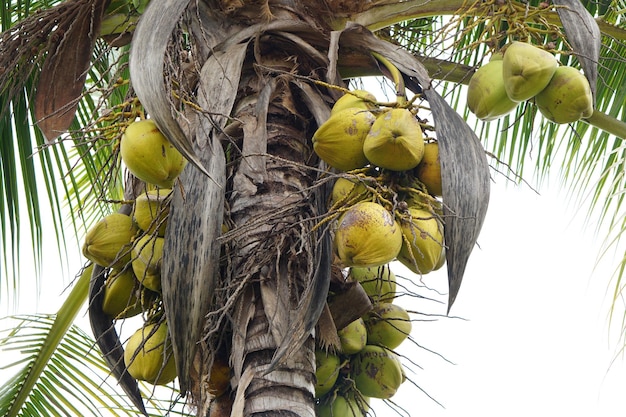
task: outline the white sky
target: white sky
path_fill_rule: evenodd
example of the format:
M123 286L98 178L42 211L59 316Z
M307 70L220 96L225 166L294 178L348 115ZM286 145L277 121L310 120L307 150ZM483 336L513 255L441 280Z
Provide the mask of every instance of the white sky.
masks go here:
M626 384L626 367L621 356L612 364L618 349L619 320L609 329L608 316L613 285L609 282L616 261L612 259L602 263L597 271L593 272L603 236L595 239L591 230L583 231L582 220L564 205L564 195L550 189L542 189L540 197L527 188L506 187L502 177L493 185L490 206L477 248L472 253L460 292L450 314L468 320L450 319L414 324L413 336L418 343L445 356L454 366L428 353L415 354L416 349L407 342L402 352L424 367L413 377L421 387L446 407L442 408L407 384L401 388L401 403L411 414L434 417L499 416L623 416L626 410L624 391ZM445 284L445 270L424 277L432 285ZM398 415L382 408L377 415ZM445 314L445 306L433 311Z

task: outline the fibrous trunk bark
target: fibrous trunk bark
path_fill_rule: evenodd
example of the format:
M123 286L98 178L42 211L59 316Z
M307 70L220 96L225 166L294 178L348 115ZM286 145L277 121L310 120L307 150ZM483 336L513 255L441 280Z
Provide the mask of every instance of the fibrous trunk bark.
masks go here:
M313 416L313 399L314 371L313 338L309 337L305 345L272 372L265 374L281 341L290 330L290 312L300 302L299 297L311 275L313 246L311 242L311 218L315 215L311 187L314 176L304 163L315 159L306 136L306 120L285 114L285 110L270 104L267 128L267 154L254 164L266 173L248 176L249 166L245 157L239 161L238 168L234 173L230 198L230 217L236 229L244 231L233 242L231 249L233 254L233 280L249 280L249 287L239 297L233 324L233 340L231 357L238 389L245 399L243 415L288 415ZM264 140L259 136L246 136L244 140ZM285 97L286 92L277 91L276 98ZM245 120L250 120L244 113L240 115ZM249 154L250 159L259 158Z

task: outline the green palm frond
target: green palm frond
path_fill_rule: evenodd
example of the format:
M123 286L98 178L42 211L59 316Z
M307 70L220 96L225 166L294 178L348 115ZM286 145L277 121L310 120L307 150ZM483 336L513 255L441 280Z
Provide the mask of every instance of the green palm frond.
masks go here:
M0 145L0 225L4 268L0 273L0 297L5 298L13 294L13 302L19 294L19 263L23 260L19 243L23 234L28 233L35 265L39 268L42 248L51 246L49 241L43 242L42 227L50 222L55 232L54 238L48 235L45 239L54 239L61 259L67 259L66 235L69 224L79 239L94 222L114 209L108 202L122 199L121 173L113 156L113 147L100 137L97 129L103 125L95 122L102 109L124 102L127 86L111 89L110 86L118 76L129 78L126 66L128 49L114 52L103 42L99 42L94 51L85 93L79 104L75 119L68 134L62 137L60 144L51 145L46 143L40 131L34 125L32 104L38 75L36 68L16 94L13 87L0 91L0 100L3 104L0 114L0 129L3 139ZM7 29L37 10L52 6L58 2L12 3L11 10L4 1L2 11L2 30ZM107 194L94 193L93 190L106 190ZM11 103L7 108L3 103Z
M6 372L16 372L0 388L0 415L6 416L17 415L25 417L56 416L136 416L137 412L117 384L99 353L92 338L76 326L70 327L46 365L41 371L27 398L14 414L9 411L29 374L54 325L55 315L29 315L10 317L0 320L0 347L4 361L1 371ZM145 397L150 399L148 406L155 415L162 415L168 411L173 415L186 415L179 409L172 409L171 401L175 394L171 387L161 387L158 394L161 399L157 399L152 387L144 386L142 390Z

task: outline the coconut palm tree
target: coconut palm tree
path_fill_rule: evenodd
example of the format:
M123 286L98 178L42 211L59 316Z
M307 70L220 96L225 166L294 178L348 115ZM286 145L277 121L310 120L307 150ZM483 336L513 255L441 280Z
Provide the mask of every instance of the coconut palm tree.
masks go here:
M43 251L42 207L50 207L62 255L67 225L80 235L104 215L116 211L130 213L133 201L150 186L121 168L119 146L125 128L138 118L150 117L188 162L173 188L161 266L162 294L146 315L166 318L178 376L176 389L195 415L314 415L315 347L337 345L337 330L371 308L359 287L346 285L332 251L330 225L346 208L328 207L330 188L337 177L372 178L371 172L355 170L345 174L329 168L316 154L310 137L327 121L333 103L360 77L382 75L391 80L396 95L388 107L416 106L425 135L439 144L450 309L460 289L464 270L485 216L489 192L489 156L495 169L506 169L521 179L532 149L538 173L545 174L554 160L560 161L567 186L592 193L591 209L612 226L616 240L624 229L620 212L624 153L620 140L626 137L623 106L626 92L624 6L621 1L424 1L164 0L139 1L69 0L62 2L3 3L0 64L3 188L4 258L18 263L23 191L36 258ZM116 414L146 412L145 397L160 411L169 409L168 401L136 381L125 368L119 329L101 307L108 268L85 268L56 319L25 317L2 342L22 346L34 340L39 344L25 366L0 392L0 408L8 415L79 414L102 407ZM513 40L529 41L555 53L561 64L583 69L595 99L594 113L580 121L561 126L545 119L532 99L521 104L511 114L490 123L476 121L465 107L466 86L476 70ZM214 396L210 370L226 355L231 373L228 395ZM97 352L71 324L86 298ZM71 360L78 352L104 369L94 376ZM80 406L68 407L66 386L76 385L89 394L72 394ZM18 287L21 276L5 267L4 288ZM118 380L119 387L104 386L108 372ZM588 180L599 169L602 179L595 185ZM338 315L335 305L353 306ZM327 299L330 287L337 295L335 301ZM47 202L37 192L45 186ZM64 200L72 216L67 221Z

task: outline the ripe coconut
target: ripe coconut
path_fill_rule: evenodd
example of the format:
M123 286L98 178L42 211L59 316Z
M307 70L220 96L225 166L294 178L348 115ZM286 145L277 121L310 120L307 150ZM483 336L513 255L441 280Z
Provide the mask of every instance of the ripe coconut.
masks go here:
M511 100L507 94L503 77L503 59L491 61L479 68L470 79L468 87L467 98L467 103L470 110L473 113L481 120L488 121L499 118L507 114L517 107L518 102Z
M333 167L339 170L346 171L364 167L368 162L363 152L363 142L376 118L370 111L356 108L347 108L336 113L318 128L312 138L314 150L320 158Z
M214 357L214 358L209 375L208 386L209 391L214 398L222 395L227 392L228 388L230 387L231 369L229 365L228 356L219 354Z
M438 196L442 195L441 165L439 157L438 142L430 142L425 144L423 158L414 171L414 175L425 185L428 192L433 195Z
M593 99L590 86L588 80L580 71L575 68L567 66L560 66L555 72L549 84L540 92L535 97L535 103L538 107L541 113L549 120L556 123L572 123L581 119L590 117L593 113Z
M124 352L124 361L129 374L136 379L148 382L157 385L163 385L173 381L177 374L170 341L168 335L168 327L164 320L161 324L149 324L137 330L129 339Z
M354 108L365 110L373 110L377 108L376 103L375 105L376 97L371 93L364 90L355 90L345 94L337 100L331 110L331 116L345 109Z
M379 167L395 171L404 171L416 167L422 159L424 151L424 140L420 124L409 109L395 108L387 111L380 115L373 124L363 143L363 151L367 159L373 164Z
M368 195L368 191L364 184L357 180L352 180L340 177L334 183L331 195L331 204L342 203L353 203L364 198Z
M550 81L558 65L557 61L551 53L528 43L516 41L510 44L504 53L502 70L502 74L506 91L511 100L520 102L532 98L546 87Z
M444 249L443 236L443 226L440 220L434 215L428 211L417 207L409 207L410 221L406 219L402 221L402 232L404 236L402 247L397 259L416 274L426 274L432 271L439 263Z
M399 224L395 220L391 213L379 204L372 202L360 202L348 209L339 219L334 241L338 257L345 266L368 267L379 266L387 263L396 258L402 246L402 232Z
M120 213L113 213L106 216L98 222L87 232L82 248L82 253L86 258L103 267L116 267L120 268L130 261L130 242L138 230L131 217Z
M146 182L162 188L172 188L176 179L183 169L187 161L181 154L158 129L154 121L147 119L132 123L126 129L122 137L120 145L120 154L124 163L133 175Z
M161 288L161 264L164 242L164 238L150 235L145 235L134 242L132 250L132 268L139 282L145 287L156 292L160 292Z

